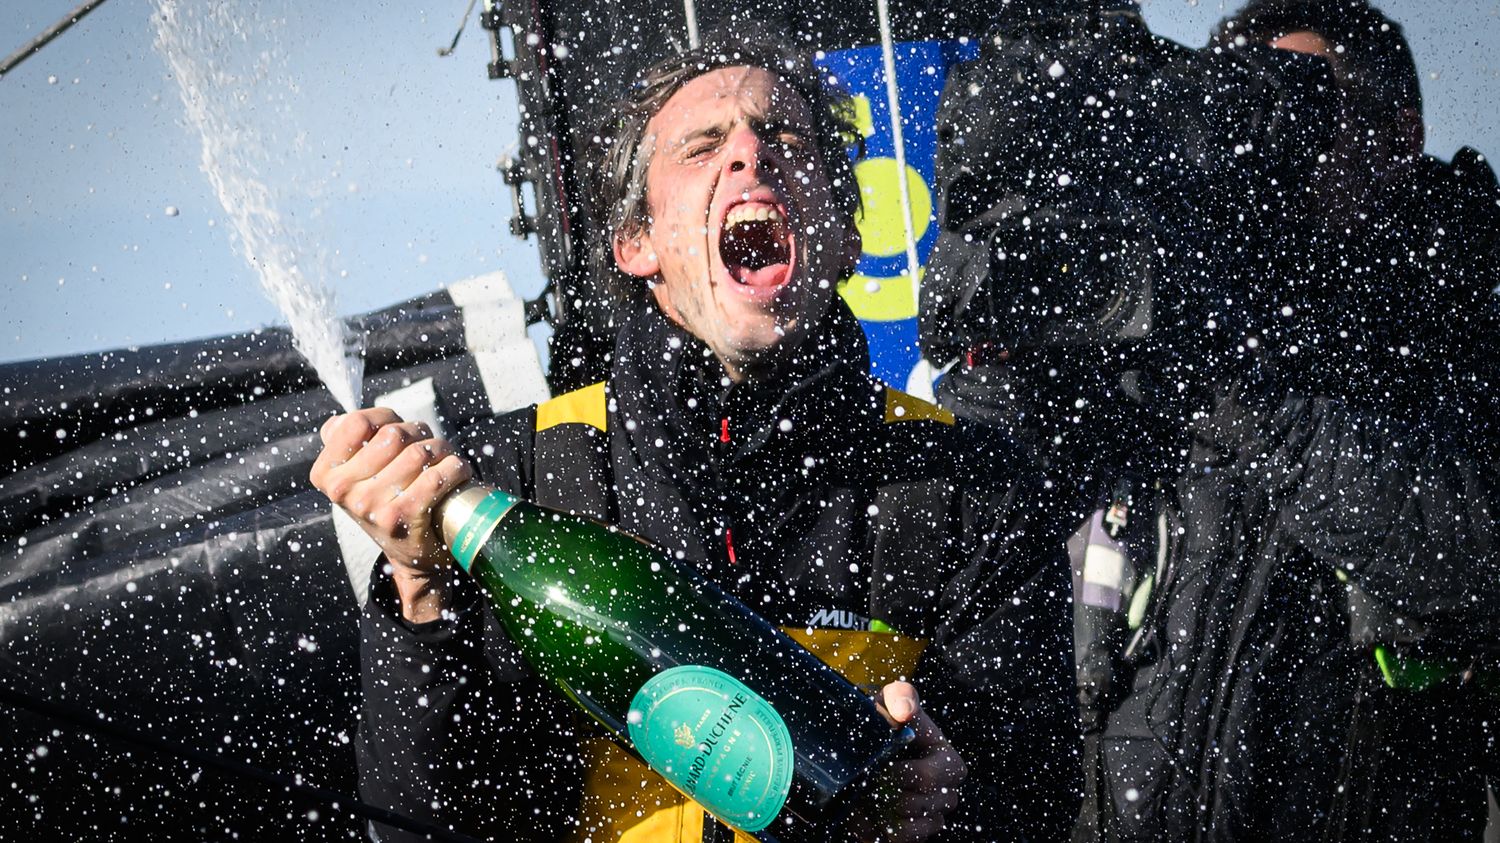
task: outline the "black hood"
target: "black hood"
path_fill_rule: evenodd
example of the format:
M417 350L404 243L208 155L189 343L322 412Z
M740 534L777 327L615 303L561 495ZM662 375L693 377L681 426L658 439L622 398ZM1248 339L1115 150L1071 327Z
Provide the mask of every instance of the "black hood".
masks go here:
M621 489L621 524L641 531L631 502L637 497L658 502L680 496L681 506L652 506L650 534L698 559L715 560L723 550L698 546L698 524L719 522L726 514L774 524L796 509L809 484L856 476L869 469L858 448L876 439L866 433L883 422L884 398L880 384L868 375L869 357L865 335L841 299L797 347L789 352L771 375L733 383L706 345L651 306L640 308L627 319L618 337L609 383L612 458Z
M635 427L630 438L663 454L646 462L661 471L693 471L699 460L684 460L685 451L655 448L656 438L668 443L700 443L705 447L722 437L725 420L733 427L733 454L743 454L763 447L782 420L797 417L800 430L812 435L822 423L837 423L816 409L814 398L827 389L865 388L870 363L867 339L842 298L837 300L797 347L784 355L773 371L735 383L705 343L664 316L654 305L644 306L625 322L616 343L616 357L611 374L612 397L622 418Z

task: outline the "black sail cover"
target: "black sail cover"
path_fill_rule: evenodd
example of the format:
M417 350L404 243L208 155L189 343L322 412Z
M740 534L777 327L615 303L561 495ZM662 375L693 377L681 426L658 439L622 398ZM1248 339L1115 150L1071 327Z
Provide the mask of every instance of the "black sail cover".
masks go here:
M294 349L287 331L276 329L201 341L0 366L0 548L0 700L9 726L0 737L0 816L11 839L352 839L362 832L347 804L335 808L168 751L204 752L300 783L353 795L355 788L353 737L358 708L357 601L341 559L328 502L307 484L322 421L340 409ZM466 334L463 309L444 291L351 320L366 339L366 397L431 378L439 422L449 431L493 410ZM47 713L66 709L102 723L95 731ZM168 746L149 749L120 738L120 729L142 733Z

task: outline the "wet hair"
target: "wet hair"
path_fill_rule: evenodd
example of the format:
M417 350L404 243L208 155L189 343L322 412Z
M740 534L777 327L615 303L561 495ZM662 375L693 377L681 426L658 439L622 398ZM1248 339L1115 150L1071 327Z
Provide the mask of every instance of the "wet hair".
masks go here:
M1236 14L1219 23L1213 43L1229 43L1241 36L1252 42L1268 43L1287 34L1304 31L1319 35L1338 51L1337 79L1354 108L1368 115L1389 119L1390 115L1409 109L1420 113L1422 106L1418 73L1408 44L1400 26L1364 0L1250 0Z
M649 224L646 184L650 156L641 154L649 122L674 94L692 80L719 69L743 66L757 67L772 73L808 103L814 124L815 145L838 212L848 217L851 225L862 204L848 153L852 146L862 155L863 141L855 125L853 100L836 81L814 64L811 55L757 31L744 36L721 31L708 36L699 47L668 58L645 70L624 98L616 105L610 124L600 134L604 147L601 165L596 172L595 212L598 236L591 255L594 273L623 298L635 298L645 287L616 266L612 247L615 236L639 233Z

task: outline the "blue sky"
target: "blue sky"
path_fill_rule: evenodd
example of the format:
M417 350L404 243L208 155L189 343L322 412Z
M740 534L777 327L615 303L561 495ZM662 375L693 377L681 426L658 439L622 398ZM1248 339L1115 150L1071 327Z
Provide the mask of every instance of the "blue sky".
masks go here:
M154 49L151 0L112 0L0 81L0 276L6 303L0 325L0 362L223 334L282 321L260 294L254 272L233 248L223 213L199 167L200 140L185 120L176 84ZM535 293L541 281L535 248L506 232L511 203L493 164L517 140L513 86L486 79L487 35L472 21L454 56L435 55L451 38L467 0L422 5L378 1L355 4L268 2L257 6L275 24L281 79L254 92L304 134L296 151L272 152L283 166L266 180L285 189L299 221L332 255L340 311L368 311L476 274L502 269L521 293ZM1500 0L1398 1L1381 6L1407 29L1422 75L1430 151L1445 157L1465 143L1500 155ZM1202 44L1211 25L1234 6L1211 0L1149 0L1142 5L1154 30L1192 45ZM71 10L76 0L27 0L0 6L0 53L8 53Z

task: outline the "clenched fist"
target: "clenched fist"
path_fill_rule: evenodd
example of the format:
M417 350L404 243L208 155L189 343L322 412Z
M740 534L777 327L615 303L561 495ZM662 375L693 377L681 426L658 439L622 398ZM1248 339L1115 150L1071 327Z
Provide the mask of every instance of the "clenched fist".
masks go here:
M382 550L391 566L404 617L416 623L436 619L447 605L452 559L433 520L433 507L449 493L472 477L472 470L447 441L435 438L426 424L406 422L388 408L372 408L332 417L319 430L324 447L309 473L312 484L353 517Z

